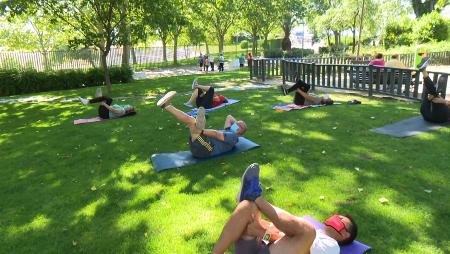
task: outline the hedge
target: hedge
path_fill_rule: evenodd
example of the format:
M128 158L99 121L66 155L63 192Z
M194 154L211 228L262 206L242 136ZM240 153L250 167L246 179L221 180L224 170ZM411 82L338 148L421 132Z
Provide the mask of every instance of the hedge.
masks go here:
M311 49L307 49L293 48L289 51L283 52L283 50L281 49L273 49L265 50L264 53L264 57L271 58L279 58L284 57L288 58L303 57L314 54L314 51ZM302 53L303 50L303 55Z
M60 90L72 89L84 87L104 85L104 80L103 69L99 68L93 68L87 71L81 70L64 70L39 72L33 69L23 70L11 69L0 70L0 96L5 96L21 94ZM132 80L132 71L130 68L118 67L110 67L110 78L112 83L125 83Z

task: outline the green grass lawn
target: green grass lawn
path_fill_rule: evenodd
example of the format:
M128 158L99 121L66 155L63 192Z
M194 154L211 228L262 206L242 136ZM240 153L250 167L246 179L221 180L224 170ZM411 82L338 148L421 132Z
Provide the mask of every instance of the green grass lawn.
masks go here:
M403 139L394 138L370 132L370 128L382 126L418 114L418 104L392 100L370 99L344 94L332 94L339 100L360 99L363 105L343 105L281 113L271 109L271 105L292 100L289 96L283 97L276 88L225 92L225 96L242 100L242 102L210 113L207 125L220 129L227 113L246 120L249 127L246 137L260 144L261 148L183 168L155 173L148 159L154 153L187 150L188 130L168 114L155 106L155 100L126 100L122 102L137 105L139 113L133 117L75 126L73 119L96 116L96 107L74 102L0 104L0 253L208 253L219 236L223 225L234 208L241 175L248 164L258 162L261 166L261 177L265 198L296 215L309 214L321 220L336 212L351 214L359 224L360 234L358 239L374 248L373 253L450 253L450 232L446 224L450 219L449 152L450 128ZM173 104L184 110L189 109L181 104L186 101L193 75L141 81L114 86L114 96L127 95L159 94L172 89L180 91ZM216 82L247 77L247 72L201 75L200 83ZM94 93L95 88L38 94L42 96L86 96ZM383 196L390 202L384 206L377 200Z

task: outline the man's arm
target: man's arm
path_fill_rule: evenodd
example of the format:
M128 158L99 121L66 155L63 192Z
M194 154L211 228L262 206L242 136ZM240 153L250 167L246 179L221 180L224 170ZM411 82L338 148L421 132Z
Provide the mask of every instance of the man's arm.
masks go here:
M266 233L270 234L270 239L268 240L271 244L284 236L284 233L282 232L271 223L268 221L263 219L257 220L256 218L253 222L248 225L246 230L244 233L245 235L257 237L257 238L262 239Z
M215 130L211 129L205 129L204 128L203 133L205 136L217 139L221 141L222 141L226 140L224 138L224 134L220 131Z
M230 128L232 124L236 122L236 120L233 116L229 115L226 118L224 126L224 129Z
M101 105L102 105L108 109L110 111L114 113L119 114L121 113L121 111L113 108L104 102L102 102Z

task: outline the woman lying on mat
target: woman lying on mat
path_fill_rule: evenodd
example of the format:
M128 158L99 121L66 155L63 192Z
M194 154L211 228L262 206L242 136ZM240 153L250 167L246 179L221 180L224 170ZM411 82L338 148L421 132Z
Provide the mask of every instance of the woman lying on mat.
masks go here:
M356 222L348 215L342 215L336 214L325 220L323 229L315 229L313 224L304 218L293 215L288 212L281 209L268 202L262 195L262 190L259 179L259 165L254 163L247 168L242 177L241 187L237 197L237 206L224 226L221 234L213 249L212 254L224 254L233 243L235 247L235 253L240 254L323 254L340 254L340 246L344 245L351 244L356 237L358 232ZM263 214L267 220L261 218Z
M205 129L206 122L205 115L205 110L202 106L198 109L196 119L190 116L171 105L171 99L176 95L176 91L170 91L157 102L157 106L162 108L173 115L176 119L187 126L190 131L189 143L191 152L194 157L203 158L221 154L232 150L238 142L238 138L246 132L247 128L245 121L237 120L229 114L226 118L223 130Z
M223 103L227 103L228 101L226 97L222 95L215 94L214 92L214 88L210 86L206 86L200 85L199 86L197 78L193 81L192 88L193 92L190 99L189 100L185 105L192 106L195 101L197 107L203 107L207 109L219 106Z
M79 97L79 100L85 105L95 103L100 103L100 105L98 109L98 116L103 119L113 119L121 117L129 116L137 114L136 113L136 111L134 107L128 104L123 106L116 104L114 104L111 106L113 99L109 97L105 96L101 96L93 99L86 99Z
M433 82L430 78L428 74L424 68L422 72L424 79L424 98L422 101L421 108L420 110L424 120L435 123L444 123L450 120L450 101L443 98L444 96L443 91L437 91ZM447 77L441 76L438 83L446 84Z
M303 105L307 106L312 105L331 105L335 102L327 95L325 95L320 97L316 95L312 94L308 94L309 88L310 90L310 85L299 79L298 78L296 82L293 86L289 87L285 87L284 85L280 86L283 95L287 95L289 93L293 91L296 91L294 99L294 103L297 105Z

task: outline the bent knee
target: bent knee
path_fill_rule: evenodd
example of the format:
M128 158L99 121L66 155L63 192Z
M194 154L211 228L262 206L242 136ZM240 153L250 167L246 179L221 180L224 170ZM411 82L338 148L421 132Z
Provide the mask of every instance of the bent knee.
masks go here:
M238 204L237 209L244 209L249 211L253 213L254 212L258 211L258 209L254 201L243 200Z

